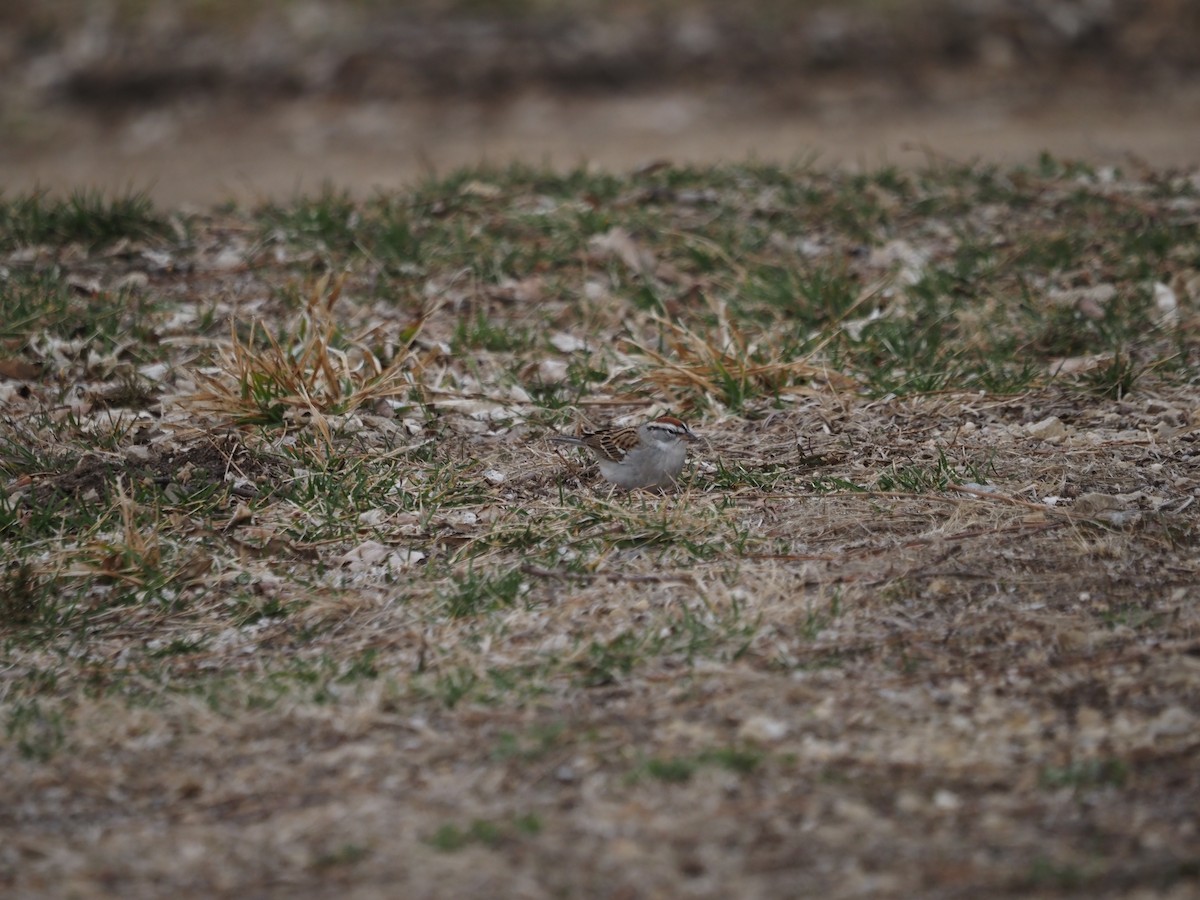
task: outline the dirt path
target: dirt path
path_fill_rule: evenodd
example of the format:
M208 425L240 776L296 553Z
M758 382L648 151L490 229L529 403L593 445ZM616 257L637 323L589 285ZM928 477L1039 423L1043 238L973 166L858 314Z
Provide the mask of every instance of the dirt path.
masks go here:
M660 158L686 164L753 158L780 163L812 156L819 164L920 165L932 156L1014 162L1034 159L1041 151L1098 164L1126 164L1137 159L1161 168L1200 164L1200 86L1152 97L1069 94L1035 104L998 100L897 110L849 92L843 99L827 94L816 108L792 110L748 96L724 96L713 90L563 98L533 92L491 106L475 102L336 103L309 98L255 110L178 105L109 118L54 111L22 124L0 147L0 187L11 193L43 186L59 192L81 187L145 189L162 205L208 205L230 199L245 202L318 190L326 182L359 193L398 187L425 174L483 162L501 164L515 160L564 168L587 162L622 171Z

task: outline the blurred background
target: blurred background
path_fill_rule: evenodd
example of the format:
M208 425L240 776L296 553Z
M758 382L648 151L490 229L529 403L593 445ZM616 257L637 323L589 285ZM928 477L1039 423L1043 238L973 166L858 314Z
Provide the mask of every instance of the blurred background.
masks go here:
M777 163L813 158L819 165L919 165L931 159L1031 161L1042 151L1095 163L1179 167L1200 164L1200 2L1193 0L647 0L47 0L25 4L7 0L0 7L0 189L9 194L38 187L61 193L80 187L146 190L162 205L248 202L335 186L360 194L395 187L466 164L522 162L567 168L584 162L618 170L659 162L696 163L753 158Z

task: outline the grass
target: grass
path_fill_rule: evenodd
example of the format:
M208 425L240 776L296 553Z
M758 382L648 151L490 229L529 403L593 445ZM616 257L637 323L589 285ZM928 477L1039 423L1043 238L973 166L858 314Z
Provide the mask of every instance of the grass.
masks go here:
M1046 159L1021 169L953 166L847 174L800 166L667 167L627 176L518 168L463 171L363 202L337 192L182 222L96 197L68 212L41 197L8 199L0 237L0 403L0 620L3 829L78 849L94 838L107 867L80 860L79 884L137 880L130 852L79 832L46 785L59 784L96 820L119 813L162 886L203 876L170 850L162 799L189 809L207 858L229 859L238 884L282 878L298 859L307 878L394 881L393 859L471 859L444 876L461 897L477 864L490 894L515 892L517 872L538 872L548 893L568 895L603 869L672 890L707 864L686 848L715 847L710 876L723 891L832 893L866 871L886 870L906 896L938 892L942 860L966 859L957 884L1075 889L1120 869L1133 885L1190 877L1192 681L1186 662L1195 628L1190 487L1197 363L1195 190L1182 179L1101 178L1086 168ZM686 417L702 437L673 495L611 493L586 456L559 452L543 438L578 423L634 422L668 412ZM256 233L255 265L196 286L185 276L196 247ZM131 262L104 249L119 239L149 241L179 262L139 288L117 287ZM1134 821L1156 829L1152 866L1133 868ZM1177 315L1166 321L1155 304L1154 283L1179 285ZM47 883L63 877L54 852L25 859ZM0 884L20 894L36 876L0 863ZM94 788L107 765L127 773L119 794ZM238 863L224 841L246 843L262 868ZM1099 791L1128 814L1109 819L1088 798ZM814 855L837 862L828 877L802 861Z
M454 852L474 843L495 847L515 838L536 836L541 829L541 822L535 814L530 813L516 817L510 822L499 823L483 819L475 819L465 828L449 823L442 826L432 835L428 843L441 852Z
M1041 772L1039 780L1044 788L1053 789L1065 787L1076 788L1086 788L1107 786L1122 787L1129 778L1128 766L1122 760L1108 759L1092 759L1062 767L1048 767Z
M46 245L54 248L77 243L95 249L122 239L140 240L165 238L169 231L168 223L154 208L147 194L131 193L115 197L108 197L97 191L77 191L64 198L51 197L46 191L9 197L0 195L0 250L9 251L24 247Z
M729 747L705 751L691 757L650 758L628 776L631 784L647 778L668 784L684 784L692 780L698 770L706 766L720 768L735 774L748 775L758 769L763 760L762 754L754 750Z
M476 615L500 608L513 605L527 588L523 574L519 568L493 574L479 573L469 567L464 575L452 578L451 585L444 598L448 614L456 618Z
M333 441L326 416L348 413L366 405L412 395L414 389L409 367L421 363L407 353L420 331L421 321L409 323L399 335L400 345L392 349L391 359L384 361L359 340L347 340L340 332L333 310L342 292L342 280L332 281L327 275L312 286L304 312L291 330L276 337L254 322L245 340L234 332L228 350L222 350L213 374L202 374L203 386L191 399L201 408L225 415L238 424L285 425L292 416L308 416L328 445Z
M72 285L58 273L17 269L0 280L0 342L0 359L19 367L13 372L23 377L35 377L74 370L78 375L99 374L106 378L113 370L124 369L128 378L129 363L147 363L162 359L162 350L156 344L156 325L159 309L155 299L130 289L118 288L108 290L89 284Z
M937 448L937 459L927 464L912 464L901 466L892 463L888 470L879 473L876 483L877 490L887 492L894 491L912 493L920 493L946 490L950 485L967 483L984 484L995 471L991 456L980 462L967 460L957 465L952 463L943 448Z

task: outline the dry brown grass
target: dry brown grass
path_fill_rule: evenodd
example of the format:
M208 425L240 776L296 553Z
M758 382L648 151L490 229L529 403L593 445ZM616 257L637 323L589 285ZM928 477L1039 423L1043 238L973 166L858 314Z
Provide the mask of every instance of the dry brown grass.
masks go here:
M661 332L662 350L643 342L631 342L631 347L650 362L637 386L643 392L662 396L675 408L711 407L740 409L748 399L768 395L783 397L813 392L812 381L824 382L846 390L854 387L853 380L830 370L827 365L796 357L788 348L774 345L765 334L758 340L750 340L729 317L723 304L717 304L714 312L717 323L711 333L701 334L683 324L658 316L651 316L652 325Z
M865 254L854 277L870 287L830 316L754 303L752 272L729 269L724 296L669 316L628 299L676 285L592 258L574 233L574 206L555 231L527 213L552 189L514 177L501 193L436 185L412 209L454 207L471 255L537 271L546 288L533 299L460 274L463 246L426 243L414 283L377 286L402 264L350 256L345 280L308 281L315 250L242 245L253 274L207 265L247 224L201 221L194 243L172 249L195 265L157 274L138 347L149 410L90 402L125 373L118 341L46 356L43 379L4 389L5 563L1 588L0 886L13 896L698 897L1194 896L1200 732L1197 386L1189 365L1150 365L1129 384L1052 379L1039 370L1016 390L871 391L900 381L844 334L844 323L899 283ZM580 411L617 418L688 408L704 438L676 495L610 495L590 468L542 440ZM1131 300L1126 323L1144 362L1196 352L1192 299L1182 292L1178 331L1151 327ZM821 337L790 359L776 325L811 313ZM103 286L118 281L127 256L78 256ZM1183 238L1157 264L1189 269ZM306 284L299 313L273 289ZM560 268L530 250L562 240ZM886 333L903 349L896 303ZM1042 339L1054 321L1020 326ZM1000 297L1007 269L987 284Z
M333 279L326 273L309 288L305 308L284 339L289 346L281 346L280 341L259 319L251 322L245 340L238 336L238 321L230 319L230 343L218 348L213 372L198 371L199 389L186 400L202 411L226 417L239 424L274 423L299 415L309 419L327 445L332 448L332 436L325 416L351 412L365 406L419 393L420 361L410 352L424 321L420 318L406 325L388 348L392 360L384 362L359 338L349 338L341 348L334 336L339 329L335 309L346 281L344 276Z

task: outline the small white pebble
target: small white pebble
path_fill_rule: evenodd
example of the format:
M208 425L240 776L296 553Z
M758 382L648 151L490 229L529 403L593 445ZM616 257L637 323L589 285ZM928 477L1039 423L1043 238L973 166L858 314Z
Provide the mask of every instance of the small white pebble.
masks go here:
M959 797L950 790L940 789L934 793L933 802L936 809L948 811L958 809L961 805L961 801Z
M763 715L755 715L746 719L738 729L738 736L743 739L761 742L775 741L781 739L788 733L789 727L785 721Z
M1038 422L1027 424L1024 429L1030 437L1042 440L1050 440L1061 437L1066 433L1066 428L1060 419L1054 415Z

